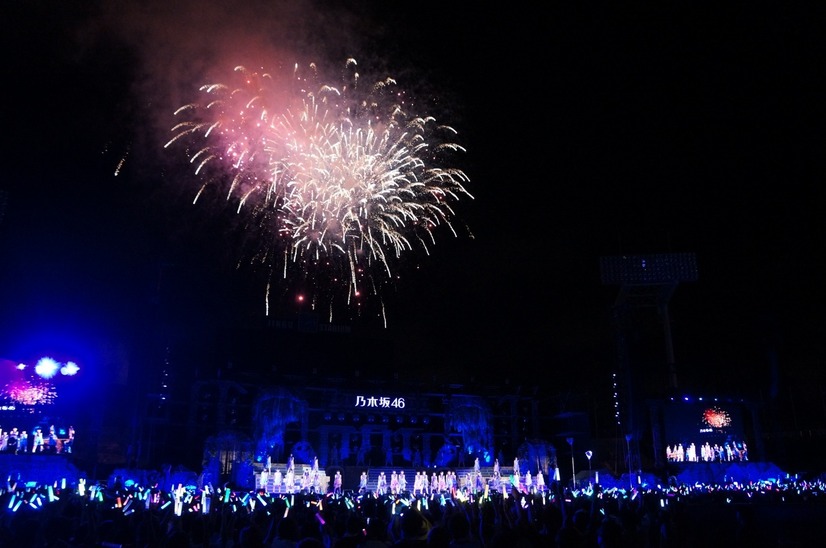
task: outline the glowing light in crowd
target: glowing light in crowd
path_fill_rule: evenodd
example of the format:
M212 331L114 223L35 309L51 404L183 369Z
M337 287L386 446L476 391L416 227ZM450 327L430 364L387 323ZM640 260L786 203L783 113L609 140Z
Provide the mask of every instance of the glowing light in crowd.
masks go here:
M395 268L405 254L415 250L429 254L438 230L445 228L456 237L454 204L462 197L473 198L465 187L469 177L451 164L456 153L465 150L453 141L457 131L436 122L435 117L416 112L416 105L392 78L384 78L366 86L360 83L355 60L348 59L340 84L322 82L315 64L302 73L297 65L289 76L235 68L237 84L211 84L200 87L204 101L183 106L175 114L183 119L173 129L174 136L165 146L182 145L202 184L193 201L214 190L233 204L233 211L242 215L243 231L248 236L245 257L268 270L269 275L282 278L282 293L307 291L310 306L332 308L334 299L356 306L365 294L381 297L381 288L395 280Z

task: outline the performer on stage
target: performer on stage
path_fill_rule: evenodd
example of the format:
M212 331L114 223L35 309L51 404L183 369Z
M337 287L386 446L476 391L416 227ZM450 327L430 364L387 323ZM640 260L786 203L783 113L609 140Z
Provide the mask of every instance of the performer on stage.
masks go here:
M402 494L406 492L406 488L407 482L405 475L404 470L401 470L398 476L398 494Z
M377 488L377 492L379 496L386 495L387 493L387 479L384 471L381 471L378 478Z
M334 476L334 483L333 494L342 494L342 477L341 473L338 469Z
M310 492L312 485L312 479L310 475L310 469L305 468L300 481L300 491L306 494Z
M274 490L279 493L281 492L282 480L283 480L282 476L282 472L278 469L276 467L276 469L273 480L274 486Z
M6 442L6 452L13 454L17 452L17 447L19 436L18 429L15 427L9 432L8 439Z
M725 458L727 462L729 462L733 461L733 454L734 456L733 450L729 442L728 441L724 443Z
M691 442L688 446L686 453L686 460L689 462L698 462L699 460L697 453L695 442Z
M492 490L495 491L499 491L501 488L501 476L497 474L496 474L491 478L490 485Z
M536 485L537 491L541 493L545 492L546 488L545 480L544 475L540 469L536 476Z
M421 495L425 495L424 483L426 482L426 475L425 477L425 481L422 480L422 473L419 471L417 471L414 478L413 487L413 496Z
M364 471L361 474L359 484L359 493L362 494L366 492L367 491L368 477L367 473L368 472Z
M64 452L71 454L74 442L75 436L75 431L74 427L70 425L68 429L68 439L64 442L63 447Z
M55 433L53 425L50 429L48 440L46 441L47 447L46 451L50 454L56 454L58 451L58 439Z
M24 454L28 452L28 443L29 443L27 430L22 431L18 441L17 454Z
M321 482L321 475L318 471L312 472L312 488L311 493L322 493Z
M37 428L34 433L32 444L32 453L38 453L43 451L44 440L43 435L41 428Z
M390 481L390 493L395 495L399 493L399 488L398 477L397 473L394 469L391 474Z
M294 493L295 483L295 476L293 468L288 468L285 475L285 489L287 493Z

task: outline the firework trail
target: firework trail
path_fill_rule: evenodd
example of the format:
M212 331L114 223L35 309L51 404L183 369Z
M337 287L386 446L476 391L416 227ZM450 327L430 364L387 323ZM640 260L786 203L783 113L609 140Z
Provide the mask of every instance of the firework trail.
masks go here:
M461 169L449 167L452 157L465 149L453 141L457 133L452 128L438 124L432 116L419 115L392 78L382 79L362 90L354 59L347 62L341 84L335 86L321 82L314 64L303 74L296 65L286 84L278 85L271 74L252 72L241 66L235 69L241 85L210 84L200 87L204 102L185 105L175 113L185 119L176 125L167 147L183 143L196 174L204 181L194 201L210 186L218 187L229 201L234 201L255 246L248 256L286 282L274 282L291 292L301 287L310 292L312 308L324 306L332 313L332 302L342 298L350 305L359 304L366 293L381 298L381 288L394 279L394 269L405 252L422 251L429 254L438 230L444 227L456 237L454 204L464 197L473 199L465 186L469 179Z

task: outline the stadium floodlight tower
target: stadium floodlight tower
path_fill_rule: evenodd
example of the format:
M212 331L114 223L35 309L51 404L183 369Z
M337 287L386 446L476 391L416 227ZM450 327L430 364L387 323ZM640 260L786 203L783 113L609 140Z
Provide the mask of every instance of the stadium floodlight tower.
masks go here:
M679 283L697 280L697 263L694 253L663 254L609 256L600 258L601 278L603 285L618 285L619 291L613 309L617 333L617 346L621 376L614 375L614 408L617 428L624 431L628 447L628 470L640 467L631 465L639 462L638 451L631 450L630 439L638 441L640 433L635 431L636 427L634 415L634 389L624 333L624 320L628 310L655 307L663 321L668 372L668 380L670 391L676 391L678 386L668 304ZM621 380L625 383L625 390L621 390L619 384ZM627 399L624 403L620 401L622 392Z
M675 253L671 254L634 255L604 257L600 258L601 278L603 285L620 285L619 293L615 302L615 307L623 306L640 307L656 307L663 321L670 389L677 390L677 378L668 306L670 299L680 282L697 281L696 256L692 253Z

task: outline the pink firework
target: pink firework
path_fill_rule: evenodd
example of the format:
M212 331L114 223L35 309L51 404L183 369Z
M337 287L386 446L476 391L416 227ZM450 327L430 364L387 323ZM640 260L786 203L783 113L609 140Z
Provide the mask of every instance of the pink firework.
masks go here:
M450 165L454 155L465 150L453 141L456 131L437 122L433 116L416 113L416 106L390 77L365 86L360 83L355 60L349 59L343 81L331 85L320 81L314 64L306 75L296 70L288 77L252 72L242 67L235 68L236 85L213 84L200 87L202 101L181 107L175 114L182 119L173 129L174 136L166 146L185 145L191 165L202 182L196 201L208 187L217 188L242 217L253 248L249 251L253 263L263 264L284 280L283 286L299 285L309 293L311 305L331 304L336 297L355 304L364 293L378 294L381 287L396 278L395 267L404 255L415 250L429 254L438 231L446 230L456 236L454 204L461 198L473 198L465 188L468 178L462 170Z
M5 394L14 401L20 404L29 406L42 405L53 403L57 395L55 391L51 385L44 383L33 383L28 380L16 380L5 387Z

